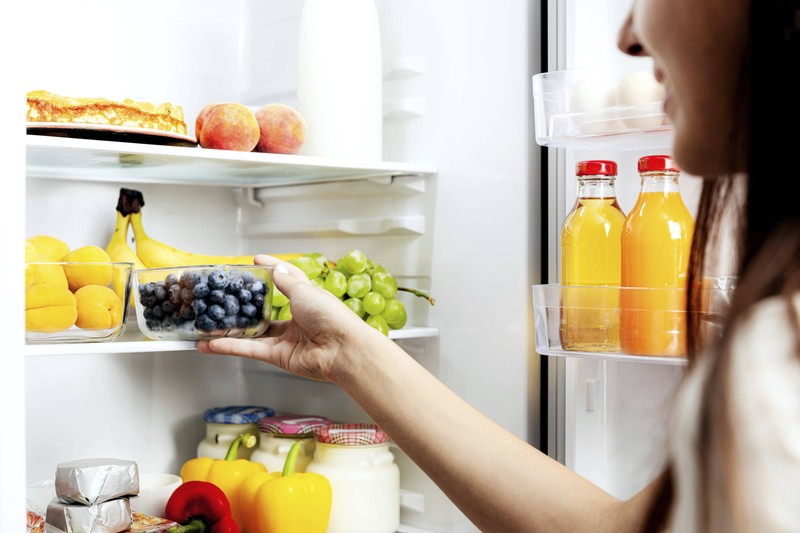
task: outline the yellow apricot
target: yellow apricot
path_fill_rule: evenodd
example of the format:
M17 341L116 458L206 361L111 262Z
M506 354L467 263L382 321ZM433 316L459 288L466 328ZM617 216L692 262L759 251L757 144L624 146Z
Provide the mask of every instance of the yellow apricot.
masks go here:
M52 306L76 306L76 301L75 297L66 287L62 287L56 284L44 283L40 283L32 286L26 290L26 309L34 309Z
M107 263L111 261L107 252L101 247L94 245L89 245L73 250L64 257L62 261L73 263L85 263L83 264L65 264L64 268L70 289L74 292L86 285L100 285L107 286L112 282L112 266L108 264L90 264L94 263Z
M62 261L65 256L70 252L69 246L63 241L55 237L44 235L39 235L28 238L27 241L33 245L39 253L40 261L55 262Z
M25 259L26 263L35 262L40 261L40 257L38 252L33 244L27 241L25 243ZM26 264L25 275L25 285L26 289L34 284L36 278L34 268Z
M76 325L83 329L106 329L118 327L122 322L123 307L122 301L113 290L105 286L95 285L87 285L74 292L77 304L77 316Z
M51 264L47 263L26 264L26 285L29 279L32 285L45 284L54 285L64 289L68 289L68 283L66 275L61 265L56 263Z
M44 283L31 286L26 292L26 329L30 331L53 332L67 329L74 325L77 318L76 298L68 289L55 285Z

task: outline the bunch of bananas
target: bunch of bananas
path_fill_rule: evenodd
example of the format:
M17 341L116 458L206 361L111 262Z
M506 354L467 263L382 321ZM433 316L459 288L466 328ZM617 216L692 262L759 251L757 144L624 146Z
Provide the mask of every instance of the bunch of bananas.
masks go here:
M136 269L187 266L230 264L253 264L254 254L234 256L199 254L178 249L150 237L145 232L142 221L143 196L140 191L122 188L116 209L116 226L106 250L112 261L129 262L134 263ZM132 227L136 246L135 252L127 242L128 227ZM287 260L299 257L304 254L271 254L281 259Z

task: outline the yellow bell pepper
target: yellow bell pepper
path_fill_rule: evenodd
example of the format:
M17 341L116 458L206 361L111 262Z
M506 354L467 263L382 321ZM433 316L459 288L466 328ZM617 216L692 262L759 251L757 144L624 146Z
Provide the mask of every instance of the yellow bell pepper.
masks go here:
M250 475L257 473L267 473L266 467L260 463L250 461L246 459L236 459L239 446L243 444L246 448L252 448L256 442L256 437L251 434L242 434L232 442L224 459L215 459L207 457L201 457L189 460L181 467L180 476L184 482L193 481L207 481L217 486L223 491L231 505L232 515L242 532L246 531L244 527L243 512L240 502L239 492L242 484Z
M282 472L270 473L263 472L250 475L244 482L240 491L240 506L245 510L244 523L246 530L250 533L326 533L331 512L332 492L330 482L322 475L315 473L295 473L294 468L302 443L299 441L293 444L287 456Z

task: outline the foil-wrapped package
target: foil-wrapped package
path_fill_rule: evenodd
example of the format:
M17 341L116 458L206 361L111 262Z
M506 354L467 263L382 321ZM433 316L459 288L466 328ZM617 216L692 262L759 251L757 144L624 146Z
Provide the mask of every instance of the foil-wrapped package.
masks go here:
M92 458L57 464L55 482L56 497L63 503L74 504L93 505L121 497L139 495L139 476L137 464L133 461L114 459L96 459Z
M45 518L45 533L116 533L129 530L132 522L132 514L128 497L106 501L95 505L66 504L55 498L48 505Z

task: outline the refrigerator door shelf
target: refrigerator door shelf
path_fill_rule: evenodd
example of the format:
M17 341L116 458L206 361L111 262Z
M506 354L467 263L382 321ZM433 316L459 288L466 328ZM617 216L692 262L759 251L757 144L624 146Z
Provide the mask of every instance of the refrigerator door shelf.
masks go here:
M27 135L27 177L32 178L63 179L76 181L194 185L258 188L297 184L328 182L347 180L372 180L412 175L426 177L436 174L436 167L396 162L370 161L207 149L196 147L179 147L109 141Z
M533 298L536 351L543 355L683 366L687 365L686 357L626 354L619 350L602 352L594 351L566 350L562 343L562 328L570 321L579 324L583 332L607 330L608 337L620 336L620 328L625 327L621 319L623 311L620 299L632 302L637 306L625 309L647 320L653 318L665 324L683 324L684 332L686 311L683 303L686 299L686 289L656 289L616 287L566 286L555 284L532 286ZM733 283L722 284L710 281L703 291L702 333L710 338L721 332L721 326L733 289ZM713 280L726 280L730 278L716 278Z
M532 77L536 141L539 145L552 147L621 150L646 149L668 146L671 140L671 128L663 111L664 88L655 80L649 60L636 59L591 68L573 69L536 74Z

